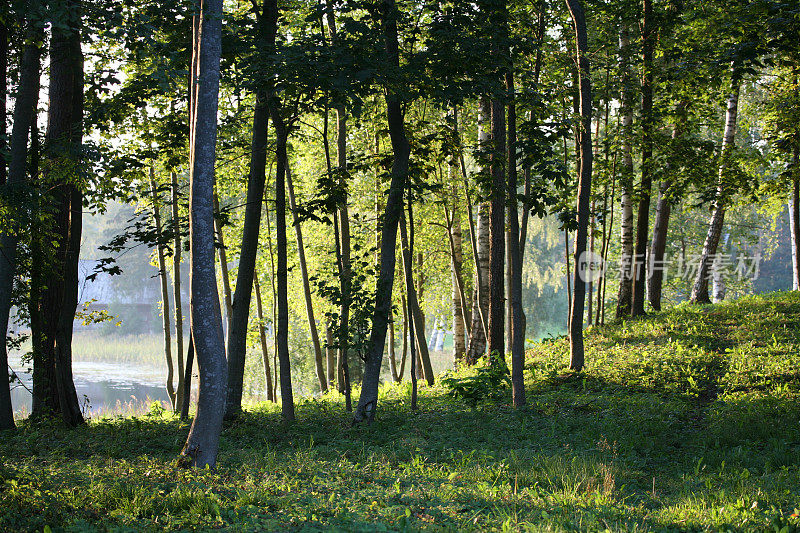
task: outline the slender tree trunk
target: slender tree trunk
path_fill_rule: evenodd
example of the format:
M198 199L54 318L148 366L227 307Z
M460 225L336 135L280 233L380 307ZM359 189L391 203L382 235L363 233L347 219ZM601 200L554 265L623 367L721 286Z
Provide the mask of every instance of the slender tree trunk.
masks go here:
M184 371L184 383L185 387L182 405L181 404L180 419L184 421L188 419L191 397L191 390L193 366L195 353L193 339L190 331L188 347L187 350L186 363Z
M421 375L431 387L434 383L434 378L427 344L425 339L424 318L421 311L418 299L418 288L416 291L413 285L413 260L410 256L412 247L409 241L409 232L413 232L413 229L407 230L404 216L402 216L400 222L401 246L403 250L403 263L404 275L412 280L406 280L406 295L408 306L412 313L412 317L411 324L413 324L414 337L416 341L415 346L412 344L412 352L416 345L416 349L418 358L417 362L421 364L423 370ZM409 228L413 228L413 220L409 215ZM406 257L405 250L409 250L409 257Z
M216 153L217 123L222 23L222 0L204 0L201 9L201 30L197 53L198 63L196 109L193 119L193 142L190 148L192 165L190 177L191 191L190 195L191 287L191 322L193 345L197 357L200 380L197 412L182 453L196 467L215 466L226 401L227 367L214 259L214 208L213 195Z
M728 161L735 142L736 128L736 123L738 112L739 88L738 81L733 81L730 95L728 96L726 116L726 122L722 144L719 171L719 178L716 197L695 280L690 298L692 303L711 303L708 290L708 284L711 265L716 255L724 221L728 192L724 186L724 179L728 169Z
M569 336L570 340L570 370L581 371L584 365L583 320L585 297L585 275L587 263L585 257L590 210L592 163L591 121L592 105L587 31L583 8L580 0L566 0L574 24L576 44L576 61L579 71L579 84L581 125L579 130L580 150L580 171L577 197L578 223L576 232L574 256L575 261L574 276L574 294L570 316Z
M290 206L292 211L298 249L298 255L304 292L306 309L315 357L315 366L321 393L323 394L327 392L327 382L325 374L325 369L323 365L323 356L316 323L312 301L310 284L306 262L305 253L300 222L297 212L294 189L290 170L287 165L286 175Z
M160 210L160 201L154 174L154 167L150 165L150 183L153 207L153 216L156 232L156 246L162 302L162 309L164 348L165 357L167 368L166 389L173 411L178 409L178 404L174 387L174 363L172 355L171 328L168 275L166 265L162 231L162 224Z
M215 189L213 197L214 215L214 224L218 248L217 249L220 265L220 276L222 281L224 310L225 310L224 333L226 335L230 332L233 312L233 304L232 293L230 283L229 269L227 257L227 249L225 243L223 232L223 226L221 218L221 212L218 197Z
M334 341L333 329L334 325L329 322L326 325L326 351L327 373L328 384L330 388L334 388L336 385L337 376L336 369L336 353Z
M522 259L520 247L520 234L517 196L518 180L516 151L517 134L514 78L512 72L507 72L506 77L506 86L511 99L508 105L508 136L507 165L507 192L509 231L509 248L510 270L509 274L510 292L510 322L509 326L511 333L511 363L512 398L515 407L522 407L526 402L523 373L524 369L525 347L525 317L522 305Z
M634 246L633 225L633 159L632 154L633 100L633 78L630 71L629 60L630 41L627 27L623 25L620 31L619 44L619 62L622 75L621 107L620 112L622 116L622 168L620 180L621 192L621 239L620 280L616 313L617 318L630 315L632 303L633 283Z
M377 405L379 380L391 304L395 265L395 255L397 228L403 209L403 192L409 167L410 147L405 131L402 102L394 87L389 86L385 94L388 127L394 156L391 172L391 179L381 233L381 261L376 287L376 293L372 326L359 403L354 415L353 423L365 421L370 423L374 418ZM399 68L399 50L397 24L398 10L394 0L380 0L380 22L383 35L387 63L395 68Z
M505 332L504 318L505 304L504 275L505 245L505 205L506 201L505 164L505 104L500 100L492 100L491 107L492 151L491 155L490 228L489 269L489 324L488 349L491 357L505 358L504 336Z
M265 377L265 381L267 393L267 400L275 403L276 399L273 395L273 387L272 374L270 364L268 346L264 324L264 319L263 306L258 276L254 276L254 284L256 296L258 327Z
M229 328L227 334L228 390L226 409L226 418L235 418L241 411L247 344L247 336L258 246L262 208L266 178L266 167L268 132L268 118L267 97L265 91L259 90L256 94L251 137L251 151L245 210L235 292L233 298ZM265 367L269 366L267 357Z
M7 178L1 185L4 193L10 196L22 186L25 180L27 164L29 134L35 121L40 82L39 75L41 52L39 45L43 32L38 25L28 21L27 40L19 66L19 81L17 85L10 143L9 165ZM9 315L12 304L12 294L16 265L16 254L18 241L17 228L22 221L14 221L13 226L7 226L0 231L0 247L4 251L0 256L0 329L4 335L8 331ZM0 344L0 364L2 368L0 386L0 430L15 428L8 378L7 346L5 341Z
M8 74L8 57L9 49L8 30L4 22L0 20L0 117L7 117ZM5 154L8 149L6 120L5 119L0 122L0 153ZM7 173L6 158L0 158L0 186L5 186L7 179Z
M410 407L412 411L417 411L418 391L418 382L417 369L418 363L416 350L420 344L416 334L417 328L417 319L415 315L411 297L414 292L413 277L411 273L411 265L413 254L414 237L413 214L413 198L408 190L408 206L409 232L410 238L402 239L406 232L406 223L405 216L402 216L400 221L401 227L401 238L404 242L401 244L403 259L404 278L407 292L409 296L407 299L407 315L409 322L409 341L411 354L410 374L412 386Z
M273 400L277 403L278 370L277 327L277 309L276 271L274 256L274 251L272 239L272 232L270 224L269 209L265 210L265 217L267 228L267 238L270 261L270 282L272 294L271 306L272 310L273 353L273 370L274 374L272 394Z
M276 132L277 141L276 146L276 184L275 188L276 202L276 239L277 261L276 277L277 285L277 322L276 335L278 360L280 365L280 381L282 414L284 419L291 422L295 419L291 374L291 367L288 343L288 328L289 324L288 301L288 269L286 219L286 182L288 130L280 113L281 106L274 94L270 100L270 111Z
M462 361L466 353L465 322L464 317L467 310L466 298L463 285L462 272L463 259L462 250L462 238L460 218L455 201L451 220L445 205L445 213L448 225L448 237L451 253L452 301L454 346L453 347L454 362Z
M410 330L409 328L408 309L405 294L405 290L403 287L404 283L401 283L401 304L403 316L403 340L401 360L399 374L399 378L402 383L406 362L408 350ZM401 272L401 278L404 279L404 276Z
M348 200L346 194L338 206L338 227L337 236L339 244L339 258L341 302L339 312L338 367L342 377L339 381L339 390L345 394L347 412L352 410L348 356L350 332L349 325L352 279L350 231L348 205ZM339 184L346 191L345 187L347 172L347 118L346 109L342 104L336 107L337 123L336 132L337 154L337 163L339 174ZM327 3L330 11L327 15L327 19L331 42L335 44L338 36L337 32L334 7L331 0Z
M477 223L477 228L471 227L471 233L476 234L473 242L476 274L475 279L476 290L473 298L471 335L466 358L467 364L473 365L486 351L486 345L488 333L488 323L490 292L489 281L489 265L490 221L488 205L484 203L478 204ZM490 114L490 107L487 99L481 98L478 119L478 139L480 147L487 148L490 137L489 129L486 124ZM480 173L488 174L488 168L483 168ZM465 191L468 194L467 185L465 181Z
M794 176L792 180L792 198L790 204L790 226L792 250L792 259L793 267L792 272L793 286L793 290L800 290L800 261L798 261L798 250L800 250L800 164L798 154L798 148L794 147L793 158Z
M389 338L389 358L390 370L393 382L399 383L400 379L398 375L395 344L395 319L392 313L392 319L389 324L388 328Z
M428 378L425 374L425 367L422 363L423 348L419 344L424 344L425 353L427 353L426 322L426 318L421 308L421 304L424 296L424 269L422 253L420 251L417 255L417 271L418 275L417 280L416 298L414 299L417 303L413 307L417 349L417 357L416 362L418 378ZM413 227L414 221L413 217L409 216L410 232L414 233L416 229ZM410 304L413 302L409 294L408 298ZM412 199L408 201L413 203L413 192Z
M181 266L182 244L179 211L179 191L177 175L173 170L171 174L171 197L173 240L173 286L175 313L176 348L178 379L175 410L177 414L183 404L184 389L185 385L184 381L183 328L183 316L181 286Z
M643 23L642 28L643 48L642 101L642 149L641 182L639 197L635 251L634 281L631 316L643 316L645 312L647 266L646 259L649 236L650 201L652 184L653 164L654 123L653 116L653 58L655 45L656 33L654 26L652 0L643 0Z

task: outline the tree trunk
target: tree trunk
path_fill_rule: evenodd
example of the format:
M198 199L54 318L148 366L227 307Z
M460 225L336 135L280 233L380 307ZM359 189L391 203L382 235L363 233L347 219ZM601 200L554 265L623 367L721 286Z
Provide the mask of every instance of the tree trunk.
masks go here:
M425 333L424 317L421 311L418 299L418 288L416 291L413 284L413 260L411 256L413 252L409 237L409 232L413 232L413 220L409 215L409 230L406 230L405 217L401 216L400 224L401 246L403 250L403 263L404 275L411 280L406 280L406 295L408 306L412 313L411 322L416 342L412 345L412 353L414 352L413 348L416 347L417 357L417 363L421 363L422 371L421 375L431 387L434 383L434 378ZM405 250L409 250L407 258Z
M263 306L258 276L254 276L254 284L256 296L258 327L259 336L262 353L262 357L265 375L265 381L267 393L267 400L275 403L276 399L273 395L273 389L272 374L270 366L268 346L264 324Z
M508 136L507 165L507 193L509 232L510 288L510 319L509 328L511 332L511 363L512 398L515 407L520 407L526 404L523 372L525 355L525 317L522 305L522 260L520 248L520 234L517 196L518 180L516 151L517 134L514 78L512 72L507 72L506 77L506 86L511 99L508 105Z
M669 219L671 212L671 200L669 196L670 180L666 179L661 183L657 205L648 267L649 273L648 278L649 282L647 287L649 304L657 311L661 311L661 303L664 268L664 260L666 249Z
M723 269L722 268L723 264L720 255L722 254L716 254L711 266L713 281L712 291L713 295L713 303L718 303L723 301L727 292L727 288ZM729 234L725 234L722 244L724 254L729 238Z
M454 338L453 353L454 362L462 361L466 353L465 324L464 316L467 310L466 299L463 285L462 272L463 259L462 250L462 236L460 220L457 205L457 199L454 194L453 214L451 220L445 205L445 211L448 227L448 237L451 254L452 301L453 323L453 334Z
M162 307L164 350L167 367L166 389L173 411L178 410L178 404L174 387L174 363L172 355L170 309L168 275L166 268L166 264L162 231L162 224L160 210L160 202L152 164L150 168L150 183L152 199L153 215L157 239L156 246L162 302Z
M409 327L408 310L405 294L405 290L403 287L404 283L401 283L401 305L403 316L403 340L401 360L399 374L399 378L402 383L408 351L409 339L410 331ZM401 278L404 279L404 277L401 273Z
M401 245L403 260L404 280L408 297L406 302L407 306L407 315L409 322L409 341L411 354L410 374L412 385L410 407L412 411L416 411L418 398L417 351L420 344L416 334L417 330L417 319L411 297L414 292L413 277L411 271L411 266L413 253L414 237L413 214L413 200L408 190L409 238L404 238L406 233L406 224L405 215L401 216L401 237L403 241Z
M692 303L711 303L709 296L708 287L710 268L716 254L723 225L728 193L724 186L724 179L728 169L728 159L734 146L736 131L736 123L738 111L739 87L737 81L733 81L731 91L727 102L726 121L721 150L718 187L714 206L696 275L690 299Z
M403 209L403 192L409 167L410 147L405 131L402 102L394 87L388 86L385 95L388 127L394 156L391 172L391 179L381 233L381 259L375 294L375 303L368 351L365 366L359 403L354 415L353 423L359 423L365 421L370 424L374 418L377 405L379 380L391 304L394 277L397 228ZM398 10L394 0L380 0L380 22L383 35L387 63L394 68L399 68L399 50L397 24Z
M339 221L337 235L339 246L338 258L339 264L341 299L339 314L339 343L337 366L342 377L339 381L339 390L345 394L346 408L349 413L352 409L348 358L349 342L349 322L352 280L350 231L347 192L337 207ZM347 114L344 106L340 105L336 107L337 123L336 132L337 154L337 163L339 174L339 185L346 191L344 187L347 174ZM333 2L329 0L328 5L330 12L326 15L332 44L337 42L337 32Z
M180 419L184 421L188 419L190 406L193 364L195 355L193 339L190 331L188 347L187 350L186 363L184 371L184 394L180 414Z
M286 175L290 206L293 214L293 220L297 241L299 262L304 292L307 315L315 358L315 366L321 393L323 394L327 392L327 382L325 374L325 369L323 365L323 357L316 323L312 301L310 284L306 262L305 253L300 222L298 215L290 169L287 166Z
M592 105L590 77L590 68L588 56L587 31L583 8L580 0L566 0L574 24L576 44L576 61L579 70L580 112L581 122L579 130L580 150L580 170L577 199L578 222L576 232L574 256L575 265L573 283L574 294L570 316L569 338L570 342L570 370L581 371L584 365L583 320L585 297L585 276L587 264L585 256L590 210L592 163L591 123Z
M490 291L489 282L489 265L490 221L487 203L478 204L477 227L471 232L475 233L473 254L475 258L475 265L476 273L475 280L476 290L473 298L471 335L466 358L467 363L473 365L485 353L488 333L488 322ZM487 149L490 136L489 130L486 126L486 121L490 113L489 102L484 98L480 102L478 118L478 136L479 146ZM488 174L488 168L483 168L480 172ZM465 192L467 187L465 182Z
M792 253L792 260L793 268L792 270L793 290L800 290L800 261L798 261L798 252L800 249L800 164L798 161L798 148L795 147L793 155L794 176L792 180L792 196L790 204L790 234Z
M267 228L267 238L270 261L270 280L272 295L272 321L273 343L273 370L274 374L272 394L273 399L277 404L278 364L277 335L277 308L276 304L277 300L277 293L275 280L276 278L276 271L274 259L274 250L272 240L272 232L270 224L269 209L265 211L265 217Z
M214 216L214 222L217 244L217 249L220 265L220 275L222 283L225 315L224 328L223 334L226 335L230 332L231 328L233 309L232 296L226 247L223 232L223 226L221 218L221 211L217 193L215 189L213 196Z
M8 57L9 49L8 30L4 22L0 20L0 117L7 117L8 74ZM5 154L8 148L7 141L7 127L5 119L0 122L0 153ZM6 158L0 159L0 186L5 186L7 179L7 173Z
M491 166L490 217L489 280L489 324L488 349L491 357L505 358L504 336L505 332L504 316L505 308L504 273L505 249L505 205L506 201L505 160L506 133L505 128L505 106L502 100L494 99L491 104L492 151L490 156Z
M266 176L266 167L268 132L268 118L267 97L264 91L257 91L252 124L250 164L245 211L235 291L233 298L231 317L227 336L228 384L226 411L226 418L236 418L241 411L249 318L256 263ZM267 357L265 366L269 367Z
M173 283L175 314L176 346L178 377L175 412L177 413L183 404L183 398L185 385L184 378L183 333L183 316L181 286L181 266L182 244L179 211L179 191L177 175L173 170L171 174L172 220L174 244L173 257Z
M632 87L633 83L633 78L630 71L629 60L630 41L627 27L623 25L620 31L619 42L619 62L622 75L621 107L620 112L622 116L622 167L620 179L621 197L621 239L620 280L616 313L617 318L630 315L632 307L634 250L632 197L633 193L633 159L632 155L633 101Z
M197 94L192 128L194 132L191 153L190 195L191 287L191 323L193 346L196 353L200 378L198 408L182 454L195 467L215 467L226 401L227 368L214 258L214 210L213 193L215 172L222 19L222 0L205 0L202 4L200 16L202 26L196 52L198 59Z
M40 354L34 356L34 415L42 415L44 405L54 407L61 415L67 425L74 426L83 422L72 376L71 347L72 329L78 296L78 263L82 225L82 194L72 177L80 164L80 148L82 144L83 84L83 57L81 49L80 21L81 17L79 3L71 6L63 5L63 24L53 31L50 43L50 76L48 120L45 148L45 153L48 160L43 178L42 190L47 194L47 210L39 215L46 223L46 231L52 231L56 238L46 241L46 247L40 250L47 259L46 285L41 292L37 313L42 325Z
M326 352L327 376L329 388L334 388L336 385L337 376L336 371L336 354L332 328L335 326L329 321L326 325Z
M392 319L389 324L388 328L389 338L389 364L393 382L398 383L400 382L397 365L395 343L395 320L393 312L392 315Z
M631 316L644 316L645 310L647 268L646 259L649 236L650 201L652 183L654 122L653 117L653 57L655 45L656 33L654 28L652 0L643 0L642 48L643 52L642 99L642 149L641 182L639 197L635 251L634 281Z
M41 51L38 44L41 40L43 32L40 26L28 21L27 40L19 66L19 81L17 86L10 143L9 165L7 179L1 184L4 195L11 195L22 186L25 180L27 164L29 134L35 121L40 82L39 75ZM18 240L16 228L22 221L14 221L8 232L0 231L0 246L3 252L0 257L0 329L5 336L8 329L9 315L12 304L12 294L16 265L16 255ZM0 364L2 368L0 386L0 430L15 428L8 378L7 346L5 339L0 345Z
M276 132L276 183L275 190L276 212L276 236L277 266L276 272L277 290L277 326L276 331L277 353L280 369L281 406L283 418L287 421L295 420L291 374L291 367L288 340L289 315L288 310L288 267L286 223L286 183L288 130L280 113L281 106L274 94L270 99L270 111Z

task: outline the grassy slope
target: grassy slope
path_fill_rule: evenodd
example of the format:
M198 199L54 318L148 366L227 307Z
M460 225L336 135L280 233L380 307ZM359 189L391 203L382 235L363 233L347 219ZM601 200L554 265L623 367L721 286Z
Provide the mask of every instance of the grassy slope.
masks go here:
M79 430L27 425L0 440L0 530L56 530L227 529L237 531L284 530L531 530L758 530L797 523L790 515L800 503L800 295L784 293L703 308L685 307L646 319L602 328L588 335L588 369L579 377L566 374L567 344L562 340L537 345L529 354L526 376L530 407L516 412L506 404L483 404L474 409L449 398L441 388L423 389L420 413L408 412L406 388L384 388L378 420L372 427L349 427L340 401L304 401L298 408L299 422L287 429L272 406L258 406L224 432L218 472L192 472L172 466L189 427L157 413L137 419L98 420Z

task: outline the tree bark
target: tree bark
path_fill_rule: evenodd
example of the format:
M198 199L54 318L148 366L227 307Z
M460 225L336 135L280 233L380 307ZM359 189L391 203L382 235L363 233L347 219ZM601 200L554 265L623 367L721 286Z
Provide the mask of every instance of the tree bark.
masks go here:
M7 178L1 185L4 193L10 196L24 184L27 164L29 134L36 119L36 112L40 83L39 73L41 56L41 50L38 45L43 35L42 28L28 20L26 34L27 40L19 66L19 81L17 86L10 143L9 165ZM14 221L14 225L0 231L0 247L3 252L0 256L0 331L7 332L12 299L13 282L16 270L16 255L18 240L16 228L22 221ZM0 344L0 364L2 368L0 386L0 430L15 428L8 378L7 346L5 341Z
M172 214L173 238L173 283L175 314L176 346L178 377L175 412L178 412L183 404L184 388L185 388L184 377L183 332L183 314L181 288L181 266L182 244L179 211L179 190L177 174L173 171L171 175Z
M183 401L181 405L180 420L188 420L191 397L191 390L193 366L195 353L194 348L193 338L190 331L188 347L187 350L186 363L184 371L184 392Z
M619 42L619 63L622 74L621 108L622 122L622 166L620 179L621 197L621 239L620 280L616 313L617 318L630 315L632 306L634 249L632 195L633 197L633 159L632 154L633 100L633 78L630 71L629 60L630 41L627 27L623 25L620 31Z
M645 312L647 266L646 259L649 236L650 201L652 183L654 122L653 117L653 58L655 45L656 33L654 28L652 0L643 0L642 48L643 52L642 73L642 148L641 183L639 195L635 252L634 281L631 316L643 316Z
M174 385L174 363L172 355L171 332L171 326L168 273L167 274L162 231L162 224L160 210L160 202L152 164L149 168L153 215L156 232L156 247L162 302L162 308L164 351L167 368L166 389L173 411L177 410L179 405L177 401Z
M505 128L505 106L503 101L494 99L491 104L492 151L490 156L491 166L490 215L489 280L489 325L488 348L490 357L505 358L504 334L505 330L504 318L505 308L504 272L505 250L505 205L506 201L505 158L506 133Z
M670 196L670 188L672 184L671 176L667 175L660 185L659 196L657 204L648 267L648 274L647 295L651 306L657 311L661 311L662 290L665 264L664 260L665 256L669 222L671 214L672 200ZM681 135L681 124L685 118L685 102L680 102L676 109L678 116L671 136L674 143Z
M578 66L579 81L580 111L581 122L579 130L580 152L580 170L577 199L578 221L576 232L574 256L575 263L573 283L574 294L570 316L569 338L570 342L570 370L581 371L584 365L583 320L585 297L585 277L587 262L585 256L590 210L592 163L591 121L592 105L587 30L583 8L580 0L566 0L574 25L576 45L576 62Z
M476 272L475 279L476 290L474 294L471 318L472 324L471 328L472 334L470 338L466 359L467 364L473 365L485 353L488 333L488 320L490 295L489 280L489 265L490 221L487 203L478 204L477 223L477 228L470 228L472 233L476 234L473 240L473 252ZM486 126L486 120L490 114L488 99L481 98L478 116L478 143L483 148L487 148L490 137L489 130ZM489 172L487 167L480 171L485 174ZM465 181L465 191L468 195L467 185ZM470 210L471 205L467 205Z
M275 188L276 210L276 236L277 266L276 270L277 292L277 326L276 331L277 353L280 369L280 382L282 415L285 420L290 422L295 420L291 374L291 366L288 342L289 315L288 310L288 268L286 214L286 182L288 130L280 113L281 105L274 95L270 99L270 112L276 132L276 184Z
M793 267L792 272L793 290L800 290L800 261L798 261L798 251L800 251L800 166L797 147L795 147L793 153L793 168L794 176L792 180L792 196L790 204L790 233L792 253L792 261Z
M711 303L708 288L709 275L711 266L717 251L723 225L728 198L728 192L725 187L724 181L728 168L728 160L735 143L736 123L738 112L739 88L738 81L733 80L727 102L726 121L721 150L718 184L715 202L700 260L690 299L692 303Z
M228 389L226 409L226 418L236 418L241 411L249 318L257 255L262 206L265 186L268 133L268 111L265 91L258 90L256 94L251 137L251 150L246 202L235 292L233 298L230 325L227 337ZM268 368L268 357L265 364Z
M222 22L222 0L205 0L202 4L200 15L202 25L197 49L198 65L196 109L193 118L193 142L191 146L190 194L191 288L191 323L193 346L196 353L200 378L198 408L182 454L195 467L215 467L226 402L227 368L214 258L214 208L213 195L215 171Z
M275 403L276 400L273 395L273 389L272 374L270 366L268 346L264 324L264 319L263 306L258 276L254 276L254 284L256 296L257 311L258 325L258 329L265 375L265 381L267 393L267 400Z
M339 390L345 394L347 412L352 410L348 357L349 343L349 321L351 298L352 279L350 230L347 193L345 185L347 174L347 119L346 108L342 105L337 105L336 110L337 120L336 127L337 161L339 176L339 184L345 192L342 200L338 206L338 227L337 236L339 244L339 254L340 286L341 298L339 314L339 332L337 362L337 366L342 377L339 381ZM333 2L329 0L328 5L329 11L326 17L332 44L337 42L337 30Z
M229 269L227 257L227 249L225 243L223 232L223 226L221 218L221 211L217 193L215 189L213 196L214 215L214 222L217 244L217 249L220 265L220 277L222 282L225 317L223 334L226 335L230 332L231 328L233 310L232 293L230 283Z
M40 251L46 258L46 280L36 312L42 325L40 351L34 354L34 399L32 416L45 415L46 406L57 409L67 425L72 426L84 423L72 377L72 330L78 296L78 263L82 225L82 195L77 180L72 179L80 165L82 138L83 90L83 60L80 29L81 18L80 4L76 3L70 6L62 5L63 23L53 30L50 42L50 76L48 122L45 140L45 155L48 161L43 177L42 189L47 195L46 211L39 215L55 238L43 241L47 245Z
M435 383L425 334L424 317L421 311L418 299L418 290L413 287L413 260L411 256L413 249L409 236L409 232L413 232L413 221L409 216L409 230L406 229L405 217L401 216L400 224L401 244L403 250L403 263L404 275L411 280L406 279L406 295L408 306L412 313L411 320L413 327L415 342L412 346L412 352L416 345L417 357L417 362L421 363L422 371L421 375L431 387ZM405 250L409 250L407 258Z
M374 418L377 405L379 380L391 304L396 259L395 254L398 223L401 217L403 206L403 192L409 168L410 146L405 132L402 102L394 87L388 86L385 94L388 127L394 156L391 172L391 180L386 205L381 233L381 259L375 294L375 302L372 325L359 402L354 414L353 423L367 422L371 423ZM398 10L394 0L380 0L380 21L386 55L386 63L393 68L399 68L399 49L397 25Z
M300 222L298 215L290 169L287 167L286 174L289 197L290 207L292 211L298 249L298 255L304 292L305 302L311 337L314 350L316 371L321 393L323 394L327 392L327 382L325 374L325 369L323 365L323 357L313 307L310 284L306 262L305 253Z
M508 104L508 136L507 165L507 199L508 205L509 237L508 244L510 248L508 252L510 263L509 279L510 287L510 301L511 361L512 400L515 407L522 407L526 402L523 373L524 369L525 349L525 317L522 305L522 259L520 247L520 230L519 226L517 194L518 182L516 148L517 136L515 94L513 72L507 72L506 77L506 87L511 99Z

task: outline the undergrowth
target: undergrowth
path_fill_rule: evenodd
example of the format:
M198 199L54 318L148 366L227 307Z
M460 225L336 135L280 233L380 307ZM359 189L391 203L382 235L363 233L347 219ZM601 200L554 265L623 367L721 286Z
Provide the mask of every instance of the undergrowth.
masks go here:
M25 424L0 438L0 531L131 531L148 530L313 531L611 530L616 531L794 531L800 499L800 294L780 293L706 307L682 306L666 313L592 329L587 334L587 368L577 375L567 370L568 346L565 339L536 344L528 353L525 374L528 406L512 409L508 389L493 399L451 394L445 386L421 387L420 411L410 412L407 385L383 386L375 424L352 427L339 397L299 401L296 423L285 426L275 406L260 403L224 429L217 471L180 470L174 462L190 426L155 408L144 416L97 419L81 429L67 430L57 424ZM452 372L451 379L483 384L479 368Z

